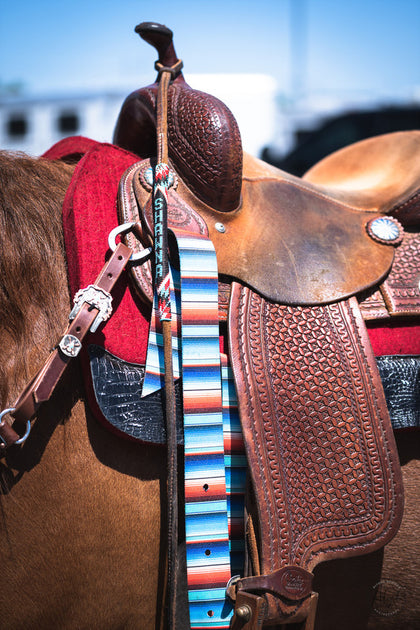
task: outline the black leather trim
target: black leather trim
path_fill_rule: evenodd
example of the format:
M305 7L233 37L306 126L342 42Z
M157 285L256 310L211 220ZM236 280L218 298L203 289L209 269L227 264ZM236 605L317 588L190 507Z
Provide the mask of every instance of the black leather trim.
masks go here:
M377 363L383 386L389 412L394 430L407 428L420 427L420 356L415 355L409 356L396 355L394 356L385 356L377 357Z
M125 362L99 346L91 344L88 349L95 398L102 413L106 420L117 429L135 438L148 443L161 444L166 442L164 399L160 390L144 398L141 395L145 371L145 367L141 365ZM183 434L181 380L175 383L178 443L183 445Z

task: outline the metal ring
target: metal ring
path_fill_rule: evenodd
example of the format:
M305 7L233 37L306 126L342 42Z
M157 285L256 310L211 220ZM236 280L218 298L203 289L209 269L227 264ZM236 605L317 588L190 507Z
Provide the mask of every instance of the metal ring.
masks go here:
M14 445L18 445L22 444L26 440L30 433L31 429L31 424L29 420L28 420L25 434L15 442L14 441ZM15 408L7 408L1 412L0 415L0 423L2 420L3 416L9 413L13 413L15 410Z
M15 408L7 408L1 412L0 413L0 423L4 415L6 415L8 413L13 413L15 410Z
M115 228L109 233L108 240L108 244L111 251L115 251L116 247L117 247L116 240L117 235L124 233L130 232L135 225L135 222L130 222L120 225ZM152 248L149 247L138 253L134 253L129 257L129 262L138 262L147 258L152 252Z

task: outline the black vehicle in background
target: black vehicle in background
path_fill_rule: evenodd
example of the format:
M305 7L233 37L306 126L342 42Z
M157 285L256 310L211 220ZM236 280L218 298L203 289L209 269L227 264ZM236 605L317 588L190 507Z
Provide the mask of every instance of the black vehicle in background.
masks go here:
M414 107L389 107L371 111L351 112L332 118L324 122L318 129L311 131L298 130L295 135L296 139L295 148L279 160L275 157L269 147L264 149L261 156L263 160L287 172L301 177L310 167L329 154L345 146L366 138L396 131L420 129L420 106Z

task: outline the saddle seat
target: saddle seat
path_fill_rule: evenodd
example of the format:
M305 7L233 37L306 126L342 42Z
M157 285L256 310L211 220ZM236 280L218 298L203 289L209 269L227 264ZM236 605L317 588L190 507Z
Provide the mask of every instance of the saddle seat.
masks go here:
M405 226L417 225L420 221L420 131L390 133L360 141L333 153L316 164L303 176L303 180L312 184L321 192L338 201L363 210L393 215Z
M176 190L171 192L169 203L169 223L178 221L180 210L185 202L205 223L217 254L219 273L243 281L267 298L279 303L302 305L329 303L359 293L381 281L389 271L394 257L394 248L372 240L366 229L368 222L379 215L380 211L349 204L325 188L286 173L243 152L243 164L241 192L237 208L229 212L217 210L204 202L191 189L185 180L178 174ZM122 218L128 220L146 220L146 227L150 234L153 226L150 196L141 174L151 168L148 159L139 167L140 177L133 180L138 205L146 210L142 218L134 205ZM129 245L136 247L135 241Z

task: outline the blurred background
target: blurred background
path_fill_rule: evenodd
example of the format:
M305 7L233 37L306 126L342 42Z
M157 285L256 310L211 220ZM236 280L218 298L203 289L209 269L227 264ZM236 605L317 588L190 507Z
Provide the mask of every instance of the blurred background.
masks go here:
M134 33L134 26L143 20L163 23L173 30L176 51L184 62L184 75L191 86L218 96L231 108L238 121L245 150L295 174L301 174L325 155L336 149L363 138L396 130L420 128L420 0L354 0L347 2L332 0L263 0L161 1L154 3L137 0L73 0L70 4L54 1L0 0L0 148L25 151L37 156L63 137L76 134L110 142L118 113L124 98L133 90L154 82L156 51Z

